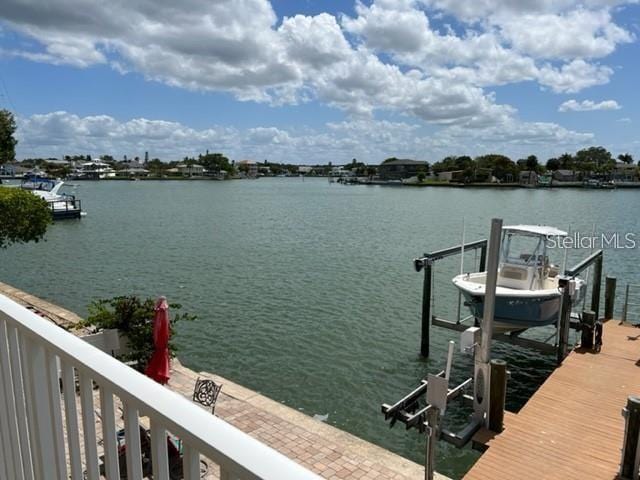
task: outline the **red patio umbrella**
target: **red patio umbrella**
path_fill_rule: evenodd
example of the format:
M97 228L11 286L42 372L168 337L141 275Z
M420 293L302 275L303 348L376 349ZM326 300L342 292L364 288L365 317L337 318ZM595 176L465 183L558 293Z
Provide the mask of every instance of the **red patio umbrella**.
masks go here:
M163 296L158 298L155 308L155 313L153 327L153 339L155 350L153 355L145 371L145 374L159 383L166 384L170 377L170 369L168 344L170 335L170 326L168 306L166 298Z

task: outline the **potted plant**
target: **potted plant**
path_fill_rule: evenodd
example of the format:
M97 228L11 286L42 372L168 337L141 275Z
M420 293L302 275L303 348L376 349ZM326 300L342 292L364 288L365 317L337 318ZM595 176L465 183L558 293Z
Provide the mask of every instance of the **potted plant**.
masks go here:
M125 363L132 363L135 369L143 371L154 351L153 336L153 321L155 313L155 298L142 299L135 295L128 296L118 296L108 299L95 300L88 306L89 314L86 320L78 324L78 327L90 327L95 333L110 329L117 329L120 336L125 339L126 347L117 358ZM182 308L180 304L174 303L169 305L172 314L170 320L171 330L175 333L175 325L180 321L196 319L196 316L186 313L175 313ZM175 342L175 335L172 335L169 342L169 351L171 358L175 357L177 349Z

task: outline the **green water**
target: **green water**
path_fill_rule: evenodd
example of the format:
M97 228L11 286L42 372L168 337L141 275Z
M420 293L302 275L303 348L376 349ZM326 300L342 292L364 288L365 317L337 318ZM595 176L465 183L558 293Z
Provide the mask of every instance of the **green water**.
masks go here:
M432 360L418 358L422 277L413 270L411 259L425 252L459 243L464 215L467 241L486 237L491 217L500 216L508 223L543 223L590 233L595 223L599 232L639 232L636 216L640 202L638 192L631 190L508 190L342 186L323 179L276 178L253 181L211 182L81 182L75 190L89 215L78 221L58 222L50 228L44 243L16 246L0 252L0 279L84 315L89 301L121 294L164 295L200 319L179 327L180 359L194 370L210 370L311 415L329 414L328 423L422 463L424 443L417 432L398 426L390 431L379 412L381 403L397 400L428 373L442 369L446 342L455 335L435 329L432 335ZM510 408L518 409L553 367L553 359L522 349L497 345L494 354L508 361L512 372L508 395ZM457 296L448 281L460 269L458 257L437 264L435 310L441 316L454 316ZM618 277L618 287L637 279L638 250L606 250L604 272ZM477 454L440 444L437 469L453 478L463 475ZM459 382L471 374L469 358L456 356L452 379ZM447 413L453 425L463 422L466 412L452 407ZM474 261L473 253L466 254L467 266ZM588 252L572 253L569 262Z

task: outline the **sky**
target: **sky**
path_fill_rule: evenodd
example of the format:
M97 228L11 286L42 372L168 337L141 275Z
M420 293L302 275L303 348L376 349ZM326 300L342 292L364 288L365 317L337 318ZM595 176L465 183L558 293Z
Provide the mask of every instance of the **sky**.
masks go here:
M367 1L333 0L78 0L3 0L0 12L0 106L17 114L18 159L83 154L158 158L169 161L210 151L223 153L234 159L310 164L345 163L354 158L373 164L392 156L435 162L449 155L506 154L515 160L533 154L542 159L600 144L616 155L627 152L640 160L640 97L637 93L640 76L640 6L637 0L371 0Z

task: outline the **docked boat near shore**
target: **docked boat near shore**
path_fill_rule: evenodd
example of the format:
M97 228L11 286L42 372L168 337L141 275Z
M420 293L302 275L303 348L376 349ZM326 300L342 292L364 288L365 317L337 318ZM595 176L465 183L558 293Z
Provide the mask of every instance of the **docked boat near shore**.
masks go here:
M81 207L81 201L74 196L76 195L70 195L59 192L65 183L60 180L54 180L41 178L36 181L32 179L27 179L20 187L31 192L35 195L45 200L48 204L51 210L54 220L72 218L80 218L84 213Z
M559 267L550 263L548 253L549 243L567 235L567 233L554 227L530 225L503 226L503 233L496 291L494 322L494 327L497 332L504 332L522 330L533 327L553 324L558 320L560 311L561 293L558 287ZM452 281L462 294L468 307L476 318L483 318L486 272L458 274ZM571 299L574 304L580 301L586 289L586 282L578 277L575 281L575 292Z

